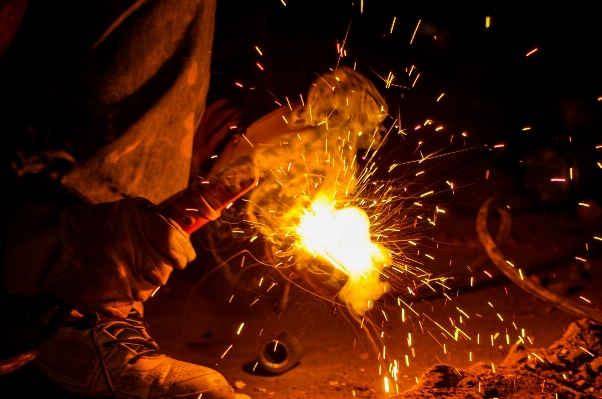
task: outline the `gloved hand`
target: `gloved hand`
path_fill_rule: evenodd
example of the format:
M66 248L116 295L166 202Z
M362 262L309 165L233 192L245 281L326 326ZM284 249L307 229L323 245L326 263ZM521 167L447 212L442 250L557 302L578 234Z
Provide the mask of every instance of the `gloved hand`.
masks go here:
M5 271L5 285L9 293L24 296L34 296L41 293L51 295L85 313L96 312L109 316L124 318L129 312L134 302L147 300L156 288L165 284L173 269L182 269L196 257L188 235L174 222L153 211L151 202L141 199L125 199L120 201L93 205L71 205L66 207L46 206L28 206L20 209L12 223L9 235Z

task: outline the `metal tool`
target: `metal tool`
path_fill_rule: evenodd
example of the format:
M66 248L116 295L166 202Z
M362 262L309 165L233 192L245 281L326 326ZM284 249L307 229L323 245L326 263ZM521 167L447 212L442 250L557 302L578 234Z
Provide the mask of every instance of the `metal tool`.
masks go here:
M250 157L242 157L227 166L214 177L208 180L193 176L190 181L189 188L185 191L169 199L160 206L160 214L176 221L185 232L191 234L210 221L216 220L221 214L222 210L229 207L235 201L247 193L258 184L258 171Z
M297 364L303 356L303 349L298 340L293 336L285 332L281 332L276 338L268 339L261 344L259 352L259 362L266 371L273 374L279 374L285 372Z

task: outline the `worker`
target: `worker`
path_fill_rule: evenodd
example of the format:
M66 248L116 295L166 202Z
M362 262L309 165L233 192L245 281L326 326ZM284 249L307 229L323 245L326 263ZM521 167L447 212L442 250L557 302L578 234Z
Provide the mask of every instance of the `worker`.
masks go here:
M2 312L7 338L16 355L0 363L0 372L8 372L31 359L41 374L70 392L89 397L165 398L170 397L235 398L234 392L223 375L209 368L179 361L164 355L144 328L142 303L166 283L173 269L182 269L196 257L189 235L177 223L158 212L156 206L186 189L192 171L197 173L217 148L225 148L226 160L251 155L253 150L240 145L240 113L221 101L206 109L216 0L155 0L60 2L9 0L0 3L1 102L3 211L2 216L3 285ZM266 118L273 131L258 130L257 143L279 135L281 109Z

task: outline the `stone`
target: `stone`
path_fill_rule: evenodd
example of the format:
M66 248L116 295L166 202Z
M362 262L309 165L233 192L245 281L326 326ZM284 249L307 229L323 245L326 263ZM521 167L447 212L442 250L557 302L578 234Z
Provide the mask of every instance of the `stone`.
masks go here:
M590 366L593 371L597 373L602 373L602 357L596 357L595 359L590 362Z
M523 363L527 361L528 355L527 351L523 345L512 345L506 358L502 361L501 366L515 366Z
M443 364L439 364L432 367L425 372L421 378L421 384L434 387L442 387L449 388L456 387L463 377L454 366Z

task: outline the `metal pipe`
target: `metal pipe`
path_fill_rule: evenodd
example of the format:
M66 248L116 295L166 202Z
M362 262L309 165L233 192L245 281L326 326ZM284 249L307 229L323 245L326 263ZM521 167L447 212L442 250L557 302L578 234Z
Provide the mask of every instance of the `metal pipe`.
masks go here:
M259 352L259 362L266 371L273 374L279 374L288 370L297 364L303 356L303 349L296 338L285 331L276 337L265 341L261 344Z

